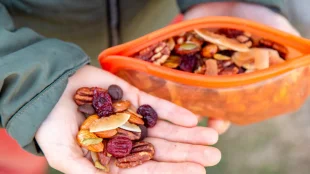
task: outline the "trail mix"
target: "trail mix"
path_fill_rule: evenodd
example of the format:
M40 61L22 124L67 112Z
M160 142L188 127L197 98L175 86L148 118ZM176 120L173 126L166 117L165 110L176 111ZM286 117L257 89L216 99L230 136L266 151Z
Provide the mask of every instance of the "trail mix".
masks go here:
M83 122L77 135L77 141L80 146L86 148L91 152L91 156L94 163L95 167L109 173L109 163L112 157L116 158L115 165L121 168L129 168L134 167L152 159L155 152L154 147L151 143L144 141L148 134L147 128L155 127L158 117L156 111L149 105L140 105L136 111L128 100L122 100L123 92L119 86L115 85L111 85L107 90L102 88L94 87L85 87L79 88L74 96L74 100L78 106L78 110L88 116L86 120Z
M270 66L284 62L288 53L288 49L282 45L267 39L262 38L258 39L254 37L250 33L234 29L221 28L215 31L213 31L206 29L196 29L168 39L150 46L135 54L134 57L159 65L192 73L210 75L208 76L229 75L252 72L258 70L269 68Z

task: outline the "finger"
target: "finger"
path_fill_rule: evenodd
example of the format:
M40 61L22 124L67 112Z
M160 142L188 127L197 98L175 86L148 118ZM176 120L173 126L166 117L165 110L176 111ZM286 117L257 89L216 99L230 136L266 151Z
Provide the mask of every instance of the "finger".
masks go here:
M205 174L206 172L204 167L200 165L193 163L177 163L163 162L149 161L140 165L132 168L124 169L120 169L116 167L111 167L111 172L109 173L128 174L155 174L164 174L162 173L169 174L175 174L173 173L180 174Z
M218 134L214 129L203 127L199 127L187 128L179 126L169 123L165 121L159 120L156 125L156 126L150 129L148 129L148 136L151 137L160 138L171 141L178 142L194 144L207 145L211 145L215 144L218 140Z
M155 138L148 138L145 140L153 144L155 148L155 153L154 160L158 161L169 162L192 162L197 163L204 166L213 166L217 164L220 160L221 158L221 154L219 150L213 147L199 145L195 145L180 143L170 142L166 140Z
M208 127L215 129L219 134L222 134L226 132L229 128L231 123L230 122L226 120L222 120L213 118L209 118L208 123Z

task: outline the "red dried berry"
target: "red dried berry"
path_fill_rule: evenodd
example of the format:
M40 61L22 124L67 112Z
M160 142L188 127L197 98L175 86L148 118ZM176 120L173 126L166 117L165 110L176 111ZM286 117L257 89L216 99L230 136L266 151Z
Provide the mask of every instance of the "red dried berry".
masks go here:
M238 36L243 34L244 32L241 30L226 28L223 28L219 29L218 33L221 34L222 34L229 38L236 38Z
M110 96L107 92L98 90L98 88L95 88L94 90L93 101L92 103L95 110L98 115L99 116L103 117L104 116L108 116L114 113L113 111L112 100Z
M143 116L143 120L144 120L146 128L147 127L154 127L156 125L158 118L158 116L155 110L149 105L142 105L137 109L137 113Z
M133 144L131 140L126 137L120 136L118 136L114 138L109 140L107 144L107 152L111 154L113 156L117 158L124 157L128 155L131 152Z
M139 141L143 140L148 136L148 132L147 128L143 125L137 125L140 127L141 131L141 135Z
M196 67L197 61L197 57L194 55L186 55L182 56L182 57L180 65L180 69L187 72L193 72L194 68Z

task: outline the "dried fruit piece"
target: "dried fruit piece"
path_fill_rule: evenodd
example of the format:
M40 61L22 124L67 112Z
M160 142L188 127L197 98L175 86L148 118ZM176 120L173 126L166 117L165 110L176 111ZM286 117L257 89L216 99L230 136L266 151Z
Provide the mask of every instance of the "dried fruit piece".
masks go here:
M175 46L175 52L178 54L183 55L194 54L198 52L199 50L200 52L201 47L195 43L189 43L188 42L178 45Z
M206 41L209 42L229 48L236 51L245 52L249 51L249 49L247 45L239 42L235 40L222 35L217 34L209 31L205 29L196 29L195 32Z
M142 164L147 161L151 160L154 156L155 150L153 145L147 142L143 141L135 143L130 154L131 155L126 156L122 158L118 158L115 165L121 168L129 168L137 166Z
M269 68L269 52L267 50L259 49L253 49L255 56L255 62L254 60L255 69L259 70Z
M145 105L147 104L143 105L142 105L138 108L137 113L143 116L143 119L145 123L146 128L147 127L153 127L155 126L157 122L158 116L155 110L149 105Z
M103 131L99 132L95 132L95 135L101 138L110 138L117 134L117 130L116 129L112 129L112 130Z
M143 125L138 125L141 131L139 142L140 141L144 139L148 136L148 132L147 128Z
M215 54L214 57L214 59L219 60L229 60L232 58L221 54Z
M122 112L126 110L130 107L131 103L127 100L123 100L125 101L121 101L115 102L111 105L113 105L113 108L114 112Z
M112 115L108 117L103 117L97 120L90 125L90 132L98 132L110 130L115 129L126 123L129 119L130 118L130 114L122 113L117 113L114 115Z
M94 121L99 119L99 116L97 115L92 115L90 116L84 121L80 127L81 130L89 130L90 125L94 122Z
M234 29L230 28L220 28L218 31L219 34L222 34L229 38L235 38L241 35L243 35L244 32L241 30Z
M78 112L79 111L87 115L91 115L95 114L95 110L92 105L91 103L86 103L82 105L81 104L78 108Z
M280 56L283 58L287 58L286 57L288 53L288 49L284 46L278 43L276 43L270 40L266 39L263 39L259 40L259 45L263 47L270 48L271 48L278 51Z
M136 132L141 132L140 128L138 128L140 127L134 124L132 124L128 122L127 122L121 126L119 127L121 128L129 131Z
M197 61L197 57L194 55L183 55L181 59L180 69L187 72L193 72L194 68L196 67Z
M181 57L177 56L171 56L161 65L169 68L176 68L180 65L181 61Z
M132 132L124 129L118 128L117 131L117 136L121 136L126 137L131 140L133 141L135 140L139 140L141 137L141 133L139 132Z
M109 140L107 146L107 152L111 154L112 156L117 157L117 158L126 156L131 152L132 148L133 145L131 140L125 137L118 136L114 138Z
M121 100L123 96L123 90L117 85L110 85L108 88L108 93L111 97L113 100Z
M214 54L216 54L218 51L218 46L214 44L209 44L204 47L203 48L201 52L202 56L208 58L212 58Z
M113 112L112 100L110 96L107 92L99 90L97 89L99 88L95 88L94 91L93 100L92 102L97 114L102 117L104 116L108 116L114 113Z
M144 121L139 117L135 115L137 114L131 114L129 120L127 120L131 123L139 125L143 125L144 123Z
M104 147L103 143L101 142L97 144L88 145L86 146L81 143L86 139L93 139L98 138L95 134L90 132L87 130L80 130L77 135L77 141L79 144L79 145L84 147L91 151L95 152L99 152L103 151Z
M216 60L212 59L207 59L205 62L206 66L206 70L205 75L214 76L218 75L218 66Z
M81 142L81 145L86 146L93 145L101 143L103 139L101 138L85 138L87 139L83 139Z

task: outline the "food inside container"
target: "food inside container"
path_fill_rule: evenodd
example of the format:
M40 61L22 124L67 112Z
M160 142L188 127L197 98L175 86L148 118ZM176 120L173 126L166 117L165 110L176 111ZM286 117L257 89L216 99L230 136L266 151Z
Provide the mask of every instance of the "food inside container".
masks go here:
M310 82L307 78L310 74L310 41L251 21L236 18L226 17L207 17L204 18L181 22L164 28L127 43L105 50L100 54L99 59L102 68L115 74L141 90L158 97L165 99L188 109L198 115L228 120L237 124L248 124L258 122L273 117L295 111L300 108L309 95L310 89Z
M255 71L269 68L271 66L285 62L288 58L289 51L287 47L273 41L255 36L248 32L240 30L228 28L220 28L218 29L197 29L179 34L175 36L147 47L136 53L133 57L159 65L166 67L188 72L210 76L226 75L230 75L246 73L250 73Z

